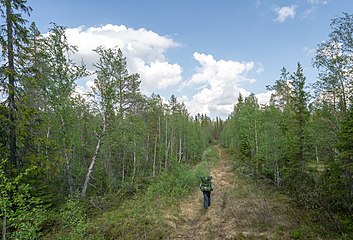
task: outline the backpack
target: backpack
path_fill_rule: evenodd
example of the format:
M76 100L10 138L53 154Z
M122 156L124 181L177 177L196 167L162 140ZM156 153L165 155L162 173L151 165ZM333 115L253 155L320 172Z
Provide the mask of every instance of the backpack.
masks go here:
M200 176L201 183L200 186L200 190L203 191L211 191L213 190L212 185L212 180L211 182L212 176Z

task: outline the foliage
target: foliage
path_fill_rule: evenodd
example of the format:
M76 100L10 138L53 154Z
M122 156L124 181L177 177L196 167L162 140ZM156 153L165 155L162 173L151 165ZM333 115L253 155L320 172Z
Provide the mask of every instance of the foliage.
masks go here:
M72 198L68 198L60 209L60 212L56 213L52 213L51 218L56 218L51 220L57 223L56 227L64 230L63 232L56 235L54 239L84 239L85 237L87 226L87 219L85 206L84 202L79 201Z
M94 64L96 77L91 93L82 96L76 93L76 81L88 75L84 64L76 64L73 60L78 48L69 44L65 27L54 24L47 35L41 35L34 23L29 26L24 16L32 12L26 0L0 0L0 16L5 24L1 25L0 42L2 50L0 72L0 91L8 99L0 104L0 159L4 159L0 165L1 217L7 236L18 239L42 237L42 223L52 226L56 221L60 229L68 229L58 238L85 238L91 230L97 238L112 237L129 237L164 236L164 228L169 229L166 221L161 223L156 209L158 204L164 208L174 203L189 192L196 180L194 176L203 173L204 167L188 168L194 163L205 158L204 151L211 142L218 140L235 152L249 175L267 179L290 194L296 203L311 211L323 212L328 209L328 219L335 231L350 232L353 209L352 118L353 15L346 13L332 20L328 40L319 44L313 61L319 72L319 78L312 89L316 94L314 99L310 99L305 83L306 79L300 63L291 75L284 67L274 85L267 88L273 92L269 106L260 106L254 94L244 97L240 94L231 114L226 122L218 118L214 121L204 114L190 116L184 104L172 95L167 103L157 94L146 96L140 92L139 73L130 74L127 70L127 60L119 47L105 49L101 46L94 50L101 58ZM132 200L99 219L102 231L91 226L87 202L103 204L102 211L116 207L111 198L123 201L134 196ZM53 216L57 216L58 220L47 219L44 203L51 206ZM293 237L300 237L302 229L292 233ZM71 198L81 192L81 201ZM58 215L57 209L63 209Z
M352 172L351 155L352 149L351 122L350 109L345 118L340 117L341 124L337 123L335 112L326 102L315 101L309 106L308 102L309 98L308 94L305 90L305 76L299 63L297 69L293 74L289 75L284 67L280 78L273 87L268 88L274 91L270 106L260 107L256 104L258 100L252 95L244 99L240 96L231 116L225 124L221 133L222 143L236 153L238 161L242 163L240 168L249 175L269 180L274 183L277 187L286 191L297 205L315 213L317 221L321 221L325 231L345 232L341 229L350 229L345 227L340 219L334 216L338 213L344 213L348 218L352 218ZM293 232L293 237L300 236L300 230Z
M34 167L25 171L12 179L7 177L4 170L5 162L3 159L0 164L0 182L1 196L0 215L2 219L3 228L7 230L9 239L36 239L42 236L41 230L41 226L46 219L46 211L43 206L41 199L32 195L32 188L28 182L28 176L33 173Z
M85 215L82 208L82 203L69 200L60 214L60 228L62 229L57 235L53 236L56 239L137 239L143 238L152 239L159 239L166 236L172 228L168 224L168 219L162 213L168 210L173 210L170 214L177 214L179 207L179 201L186 197L189 193L197 189L199 181L198 176L203 175L207 175L218 159L217 149L212 148L208 148L203 156L203 160L196 165L174 163L170 171L162 174L149 185L145 192L138 193L132 197L129 201L125 201L121 198L110 199L117 202L116 207L105 211L89 221L85 220Z

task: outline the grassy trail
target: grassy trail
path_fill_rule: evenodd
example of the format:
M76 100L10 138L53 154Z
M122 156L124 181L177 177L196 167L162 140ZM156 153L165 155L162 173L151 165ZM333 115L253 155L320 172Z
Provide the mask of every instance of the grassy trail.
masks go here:
M169 239L203 239L277 239L281 240L292 239L339 239L326 236L320 232L320 226L314 224L307 212L292 206L289 198L262 182L251 179L243 175L233 166L230 153L218 146L214 146L205 150L201 162L195 165L182 165L176 164L171 171L163 173L158 180L150 184L146 192L142 192L121 203L116 199L116 206L93 216L89 219L66 213L69 216L74 216L77 220L75 225L52 232L45 239L70 239L74 240L83 239L91 240L112 239ZM198 189L198 176L212 174L214 189L211 195L211 206L207 210L203 210L203 194ZM81 204L77 202L70 210Z
M220 161L210 173L213 177L214 189L211 196L212 204L208 210L203 210L203 197L201 191L196 191L180 204L180 215L170 223L175 231L166 239L314 239L323 239L314 236L308 237L305 232L305 214L291 206L288 198L270 189L262 184L257 184L253 180L248 180L233 170L227 152L218 146L214 146L218 149Z

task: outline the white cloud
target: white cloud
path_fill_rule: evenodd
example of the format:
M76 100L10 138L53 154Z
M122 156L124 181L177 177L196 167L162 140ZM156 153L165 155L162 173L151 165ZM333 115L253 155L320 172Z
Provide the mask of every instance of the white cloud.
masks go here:
M256 98L258 99L258 103L261 105L268 105L269 103L270 97L271 99L271 93L272 95L273 91L267 91L267 92L255 94Z
M141 83L141 88L146 89L165 89L170 86L174 86L180 83L182 79L181 74L183 69L177 64L171 64L165 61L161 61L157 59L146 66L140 68L140 74L142 79L147 79L149 80Z
M309 0L307 1L311 4L318 4L325 5L329 2L326 0Z
M320 4L321 5L327 5L328 3L328 1L326 0L307 0L308 4L309 4L309 8L304 11L302 15L302 18L305 18L311 15L312 14L314 14L318 9Z
M305 10L303 14L303 17L301 18L305 18L310 15L315 11L317 7L313 6L310 8Z
M83 59L87 64L87 68L92 71L94 70L93 63L98 62L98 55L91 50L101 45L108 48L118 46L123 52L128 62L128 69L130 73L139 73L141 77L141 90L145 93L159 92L163 97L169 98L163 95L163 89L167 92L171 90L175 91L182 81L182 67L176 63L171 63L166 59L165 52L170 48L177 47L180 45L169 38L145 29L136 29L128 28L122 25L118 26L109 24L99 27L94 27L88 28L80 27L67 29L67 36L70 44L78 46L79 53L74 56L75 60L79 62ZM247 91L240 85L245 83L250 84L257 80L247 77L248 71L254 71L259 74L263 71L263 67L260 63L248 62L242 62L231 60L217 60L211 55L195 52L192 57L200 64L195 73L187 80L183 82L181 89L186 91L185 95L177 98L186 104L189 112L193 115L199 113L205 113L212 117L219 116L225 119L232 110L240 92L243 96L247 96L251 93ZM79 80L79 85L76 89L77 94L82 94L91 88L95 76L91 75L83 80ZM261 99L265 99L265 96L261 95Z
M232 110L238 96L241 92L245 97L251 93L241 87L241 83L251 83L255 80L247 78L247 73L250 71L255 70L255 66L254 62L241 62L229 60L228 61L222 60L216 60L213 56L195 52L193 55L195 59L199 62L200 66L195 74L185 84L186 87L194 87L197 92L191 97L182 96L181 100L184 101L189 111L193 115L200 113L204 113L212 117L219 116L223 118L227 117Z
M103 26L86 28L85 27L69 28L66 31L70 44L78 46L78 52L73 59L79 62L82 58L86 62L88 70L93 71L93 63L97 62L99 56L92 50L100 46L110 48L118 46L122 51L127 60L129 73L139 73L141 76L141 90L144 92L152 92L156 90L164 89L179 84L181 80L182 68L177 64L171 64L166 60L165 53L169 48L180 46L170 38L142 28L138 29L128 28L123 25L116 25L108 24ZM86 88L88 88L91 80L87 80Z
M262 63L258 62L260 63L256 63L256 73L259 74L260 74L265 71L265 69Z
M297 6L295 5L290 5L292 6L277 7L274 9L277 15L277 18L273 20L280 23L281 23L285 21L289 17L293 19L296 13L296 10Z
M195 59L199 62L202 67L198 69L196 74L193 75L187 85L194 84L198 84L207 83L214 86L236 79L239 81L244 79L241 74L252 70L254 66L254 62L243 62L243 63L235 61L228 61L222 60L216 61L212 55L207 55L196 52L193 55Z

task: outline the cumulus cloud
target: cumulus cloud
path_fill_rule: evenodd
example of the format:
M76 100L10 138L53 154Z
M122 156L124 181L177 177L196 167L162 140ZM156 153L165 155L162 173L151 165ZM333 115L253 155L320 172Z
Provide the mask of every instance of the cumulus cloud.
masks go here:
M261 105L268 105L272 94L275 92L273 91L267 91L267 92L255 94L255 96L258 100L258 103Z
M197 60L200 66L192 76L184 85L188 87L193 87L197 92L192 97L182 96L180 100L184 101L189 111L193 115L200 113L204 113L213 117L218 116L225 118L233 109L234 104L240 92L244 96L251 94L240 86L241 84L254 82L254 79L247 78L247 73L250 71L255 70L255 62L241 62L229 60L217 60L211 55L195 52L193 55L195 60Z
M137 70L141 77L141 79L147 80L141 82L141 88L147 90L152 90L152 91L156 89L161 90L166 89L169 87L178 85L182 79L181 75L182 73L182 69L180 65L176 64L171 64L165 61L161 61L157 59L156 60L147 65L141 61L136 62L136 66Z
M193 84L207 83L214 87L215 86L224 84L235 79L237 79L238 82L242 80L246 80L242 74L247 72L254 68L254 62L246 62L228 61L222 60L216 61L212 55L207 55L200 53L196 52L192 55L199 63L202 67L197 70L197 73L192 76L190 81L188 81L188 85Z
M73 59L80 62L82 58L86 62L88 70L93 70L93 63L97 62L99 56L92 50L100 46L108 48L119 47L127 59L129 73L139 73L141 77L141 90L145 92L150 92L167 88L179 84L181 80L182 68L177 64L171 64L166 60L165 53L169 48L180 46L170 38L142 28L138 29L129 28L123 25L116 25L108 24L103 26L86 28L82 26L75 28L68 28L66 31L69 43L78 46L78 52ZM86 90L92 83L92 79L87 79Z
M138 29L129 28L123 25L113 25L109 24L104 26L87 28L83 27L71 28L67 29L67 36L70 44L78 46L78 52L73 58L79 63L83 58L86 63L88 70L94 71L93 63L97 63L99 55L91 50L101 46L109 48L118 46L123 51L124 55L127 59L129 73L139 73L141 77L141 90L148 94L154 92L161 93L161 96L168 98L168 96L163 96L163 91L168 92L183 83L181 90L186 90L185 95L177 98L184 102L192 115L199 113L204 113L212 117L219 116L225 119L231 112L240 92L244 97L251 94L243 88L242 84L251 84L257 80L247 77L248 72L253 71L259 74L264 70L261 63L247 62L241 62L233 60L217 60L211 55L195 52L193 56L200 66L195 69L195 73L187 80L183 81L182 77L183 69L178 63L170 63L166 58L165 54L168 49L180 46L173 39L142 28ZM95 76L92 75L84 79L79 80L76 90L77 94L82 94L86 92L92 87ZM260 95L259 102L266 99L266 95Z
M282 23L289 17L293 19L296 13L296 10L297 6L295 5L290 5L292 6L277 7L274 9L277 15L277 18L273 20L280 23Z

